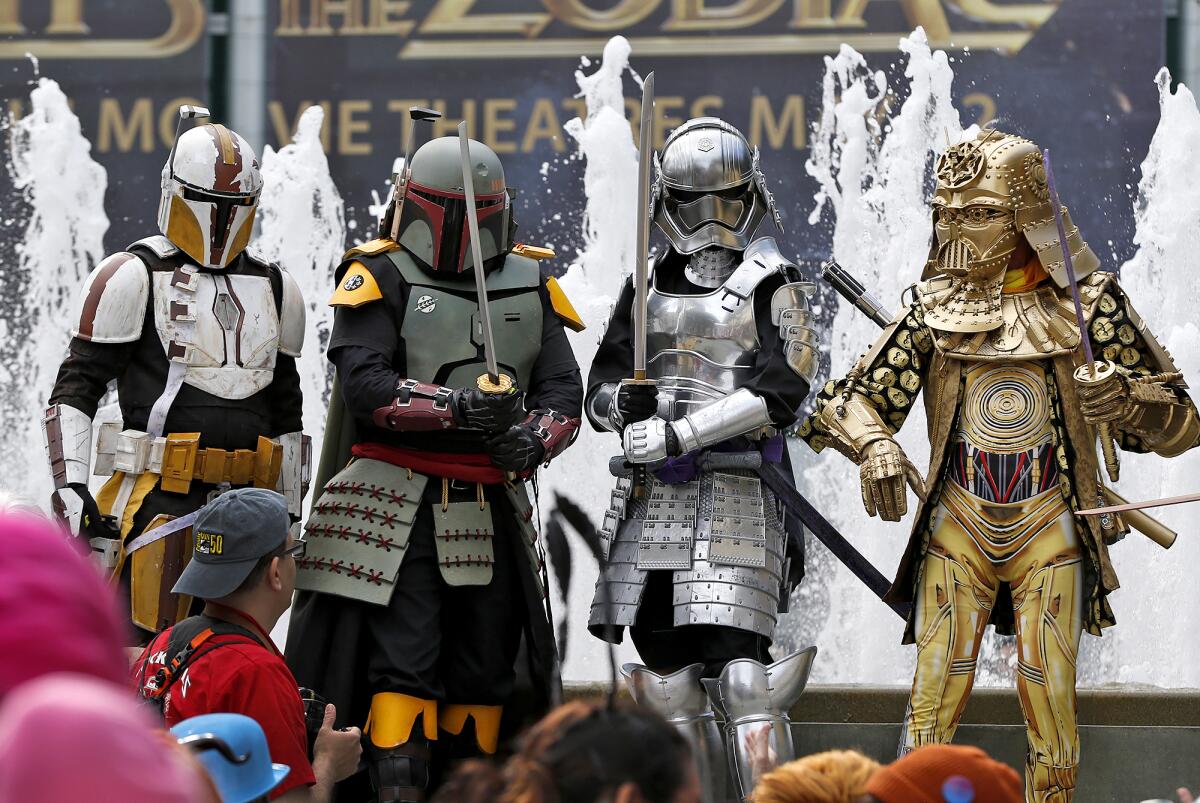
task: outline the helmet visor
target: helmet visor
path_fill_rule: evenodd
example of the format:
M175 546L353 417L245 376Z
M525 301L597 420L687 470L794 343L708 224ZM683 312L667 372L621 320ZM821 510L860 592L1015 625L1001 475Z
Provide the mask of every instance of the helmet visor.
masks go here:
M236 212L241 207L249 207L257 205L259 194L238 194L222 193L201 189L185 183L182 187L182 197L188 201L205 204L211 209L208 229L210 240L209 251L215 255L224 252L229 239Z
M441 271L460 272L474 265L470 256L470 234L466 216L466 195L423 186L409 181L407 195L423 213L429 226L433 246L430 267ZM507 216L501 214L507 207L507 194L503 192L489 194L476 194L475 205L481 240L485 242L490 238L497 245L506 242ZM482 248L484 260L496 255L494 249Z
M668 189L667 204L668 209L687 233L693 232L710 223L716 223L732 230L738 229L749 209L745 201L745 196L749 188L749 184L714 192L699 192Z

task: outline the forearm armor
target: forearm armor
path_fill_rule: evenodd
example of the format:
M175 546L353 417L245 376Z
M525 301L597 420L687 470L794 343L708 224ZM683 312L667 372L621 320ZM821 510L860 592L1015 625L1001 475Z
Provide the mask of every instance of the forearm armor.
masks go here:
M1193 403L1185 397L1181 398L1166 382L1180 379L1180 375L1168 374L1145 377L1130 377L1129 382L1130 393L1123 416L1118 425L1121 430L1136 435L1147 448L1165 457L1174 457L1196 446L1200 439L1200 418Z
M569 418L562 414L547 408L539 408L530 412L523 425L529 428L545 447L545 453L541 463L547 463L566 449L575 440L581 423L581 418Z
M86 485L89 477L92 428L92 419L76 408L63 404L55 404L48 408L42 426L47 456L50 466L55 489L61 489L72 484Z
M586 406L586 414L591 422L597 429L620 433L624 427L624 423L618 411L616 402L619 383L602 383L594 389L587 400Z
M883 439L892 439L892 432L873 405L860 393L855 392L844 398L839 396L824 402L816 416L816 424L827 433L833 447L857 464L862 462L866 449L871 443Z
M419 382L413 379L405 379L397 384L396 396L389 406L377 408L372 415L373 422L381 428L397 431L435 431L459 427L454 415L451 403L453 390L447 387Z
M681 453L686 453L722 442L741 435L749 435L772 424L766 403L763 399L746 388L742 388L715 402L670 423L678 439Z
M275 439L282 447L281 470L276 490L287 498L289 514L300 518L302 512L301 505L310 483L311 471L311 437L298 431L284 434Z

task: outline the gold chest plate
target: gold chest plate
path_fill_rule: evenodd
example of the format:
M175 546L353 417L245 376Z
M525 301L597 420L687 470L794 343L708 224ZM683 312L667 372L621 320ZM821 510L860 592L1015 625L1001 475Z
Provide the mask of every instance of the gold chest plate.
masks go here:
M1016 454L1028 451L1050 440L1053 436L1046 378L1041 366L1035 364L1005 363L989 363L977 364L967 372L960 422L960 436L975 448L994 454Z

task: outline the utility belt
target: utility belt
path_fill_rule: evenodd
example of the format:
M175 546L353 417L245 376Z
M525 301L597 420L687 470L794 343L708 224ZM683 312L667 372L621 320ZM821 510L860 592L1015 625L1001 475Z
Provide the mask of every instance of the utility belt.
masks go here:
M172 433L154 439L148 433L135 430L119 430L119 425L114 422L102 425L98 434L95 475L110 475L118 470L132 477L149 472L160 475L160 488L169 493L187 494L194 480L207 484L275 488L279 480L283 461L283 445L273 440L259 435L256 449L230 450L198 447L201 433Z

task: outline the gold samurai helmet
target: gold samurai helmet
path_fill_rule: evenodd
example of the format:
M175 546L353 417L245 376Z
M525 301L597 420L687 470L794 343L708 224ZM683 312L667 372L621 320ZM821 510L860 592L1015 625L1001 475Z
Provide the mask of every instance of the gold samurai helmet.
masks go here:
M934 237L924 279L941 274L952 278L952 285L924 318L935 329L953 332L984 332L1002 325L1001 297L1006 269L1025 267L1011 264L1022 237L1030 244L1042 267L1060 287L1067 287L1066 271L1049 195L1040 149L1028 139L986 128L975 139L950 147L939 159L936 169L937 184L933 201ZM1077 280L1099 268L1099 261L1071 221L1067 208L1061 207Z

